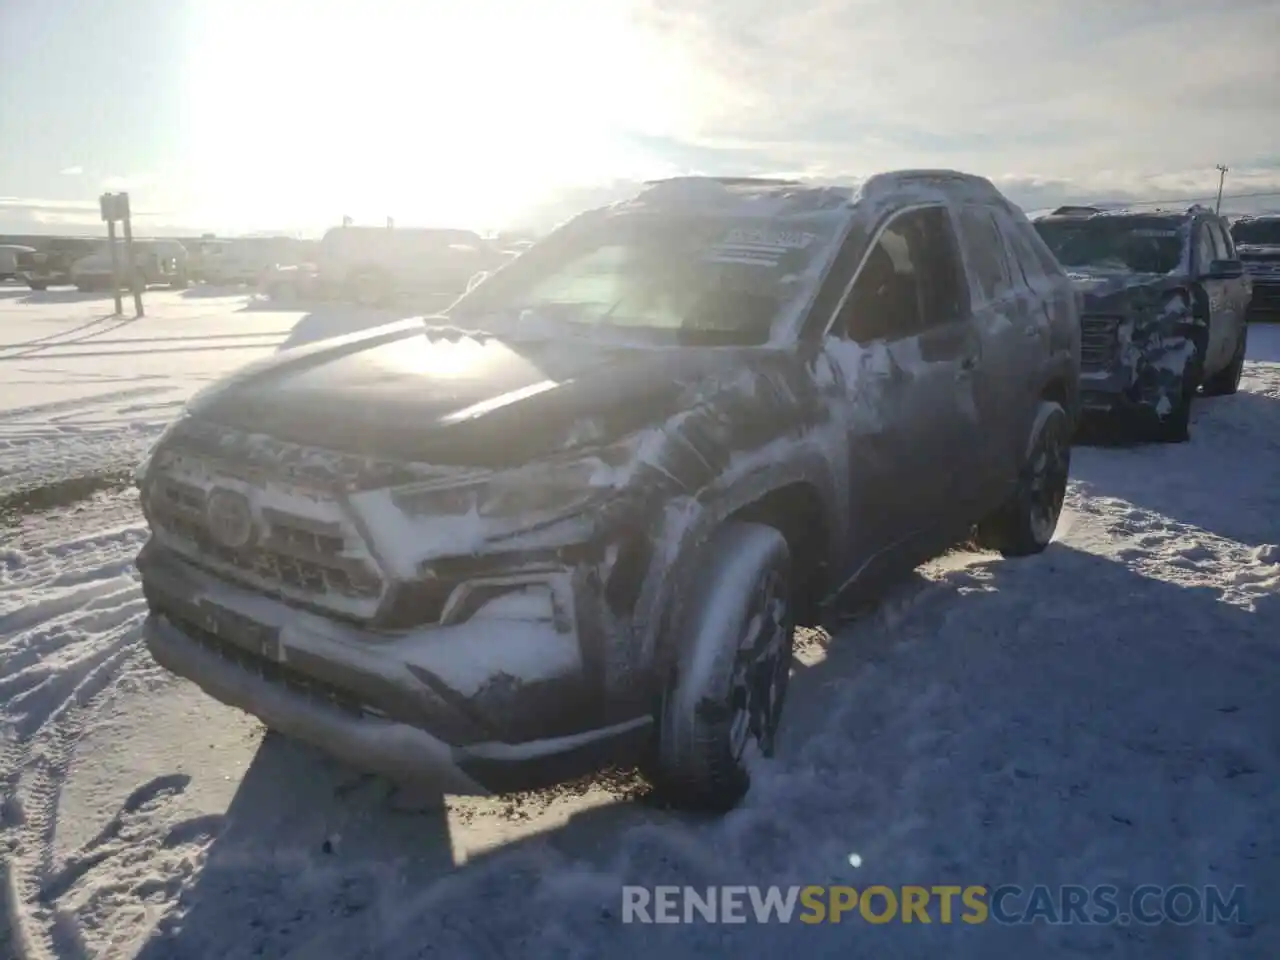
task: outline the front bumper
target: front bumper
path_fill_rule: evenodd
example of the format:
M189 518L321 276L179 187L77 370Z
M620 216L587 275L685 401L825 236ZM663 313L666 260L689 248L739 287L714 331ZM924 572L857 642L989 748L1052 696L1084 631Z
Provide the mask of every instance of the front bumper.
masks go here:
M575 631L567 633L548 620L484 619L393 634L378 633L308 612L230 584L193 567L151 543L137 559L150 611L143 634L153 658L169 671L190 680L215 699L255 715L271 727L324 750L361 769L455 793L488 793L554 783L587 771L643 744L652 718L646 715L621 716L606 704L584 665Z

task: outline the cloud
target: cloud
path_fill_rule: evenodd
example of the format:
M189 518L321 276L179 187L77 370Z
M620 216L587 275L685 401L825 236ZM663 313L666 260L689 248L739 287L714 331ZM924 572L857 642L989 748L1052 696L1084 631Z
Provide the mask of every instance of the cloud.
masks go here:
M146 173L125 176L115 175L104 178L102 185L103 189L109 191L126 192L140 189L152 183L153 179L152 175Z
M84 168L80 166L69 166L59 171L60 175L65 176L81 176L84 172Z
M699 102L696 119L671 135L682 141L729 151L768 152L779 167L839 169L857 173L902 166L960 166L983 172L1046 170L1052 177L1082 180L1137 177L1235 162L1244 165L1274 150L1273 130L1280 107L1280 60L1274 56L1274 38L1280 34L1280 5L1261 0L1214 5L1194 0L1148 0L1119 5L1095 0L1042 0L1037 4L998 0L803 0L787 5L754 0L647 0L638 20L684 63L694 64L703 83L689 94Z
M104 230L97 201L34 198L0 197L0 233L56 233L60 231L79 233L96 233ZM133 217L139 227L151 232L175 232L180 230L181 219L165 212L145 209L133 209Z

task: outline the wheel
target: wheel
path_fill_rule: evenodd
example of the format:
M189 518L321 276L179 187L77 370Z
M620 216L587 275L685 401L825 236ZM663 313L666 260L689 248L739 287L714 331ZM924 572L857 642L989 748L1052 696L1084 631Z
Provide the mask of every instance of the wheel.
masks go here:
M655 746L645 766L655 786L678 806L723 812L733 807L749 789L748 751L754 747L763 756L772 756L790 674L794 637L794 611L791 586L791 558L786 539L774 527L753 523L729 522L702 548L688 592L683 595L673 626L679 651L675 673L663 694L657 714Z
M978 524L976 540L980 546L996 551L1007 557L1028 556L1042 552L1052 540L1064 503L1070 468L1071 445L1071 424L1064 408L1056 402L1041 401L1025 460L1013 493L1007 502Z
M1151 425L1150 440L1160 443L1181 443L1190 441L1190 423L1192 408L1200 380L1199 364L1194 357L1184 368L1179 391L1172 403L1172 408L1162 417L1157 409Z
M47 283L40 281L29 281L28 284L29 288L33 291L45 291L48 287Z
M1226 368L1209 378L1203 385L1204 396L1223 396L1235 394L1238 390L1247 353L1248 325L1243 323L1236 349L1231 362Z
M171 289L178 290L186 289L189 285L189 279L185 274L181 274L173 280L171 284Z

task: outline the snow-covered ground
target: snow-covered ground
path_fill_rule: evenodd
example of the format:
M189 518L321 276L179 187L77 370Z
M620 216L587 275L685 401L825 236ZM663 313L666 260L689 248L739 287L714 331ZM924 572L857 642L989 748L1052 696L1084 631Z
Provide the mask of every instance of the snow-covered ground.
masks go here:
M0 957L279 958L778 956L785 951L816 957L1275 957L1280 936L1280 668L1280 328L1255 327L1243 392L1199 404L1189 445L1075 451L1070 502L1056 541L1042 557L1016 561L955 553L925 568L810 654L793 681L779 758L763 766L744 806L718 822L673 815L628 798L625 784L600 782L519 798L451 801L445 813L418 810L382 784L263 731L150 664L136 637L144 607L130 565L145 532L130 492L110 492L0 529L0 712L3 716ZM348 312L242 310L246 299L153 294L145 321L104 321L104 300L34 303L25 291L0 302L0 467L26 478L76 469L104 452L126 461L201 382L299 337L372 321ZM1105 884L1246 886L1246 923L1231 927L868 925L855 919L834 927L622 925L621 884Z
M0 497L26 485L78 473L101 472L131 466L190 394L233 369L281 347L345 332L397 316L348 306L317 307L313 310L279 310L248 296L200 286L181 292L154 290L144 295L145 317L134 319L131 298L125 297L126 317L114 317L110 296L62 289L40 292L4 283L0 288Z

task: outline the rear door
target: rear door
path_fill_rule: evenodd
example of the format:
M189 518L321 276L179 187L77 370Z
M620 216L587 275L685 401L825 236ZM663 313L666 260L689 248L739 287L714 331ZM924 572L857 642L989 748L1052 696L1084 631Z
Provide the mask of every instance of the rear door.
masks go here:
M978 440L983 485L979 502L989 508L1003 499L1010 481L1017 476L1034 412L1039 372L1046 368L1049 351L1049 319L1043 294L1033 289L1026 273L1016 256L1009 235L1017 230L1007 218L1002 221L996 210L984 205L962 205L957 211L970 283L974 319L983 347L982 373L975 384L981 427Z
M1226 363L1234 358L1236 346L1246 321L1251 291L1250 281L1245 275L1235 279L1223 281L1226 318L1223 325L1226 331L1227 346ZM1220 221L1211 221L1206 224L1209 231L1216 259L1227 261L1237 260L1235 249L1225 224Z
M1204 291L1209 315L1209 333L1204 364L1204 372L1206 376L1216 373L1229 361L1234 342L1229 297L1228 281L1213 279L1208 276L1209 265L1217 256L1206 221L1198 221L1193 224L1191 259L1192 277L1196 279Z

